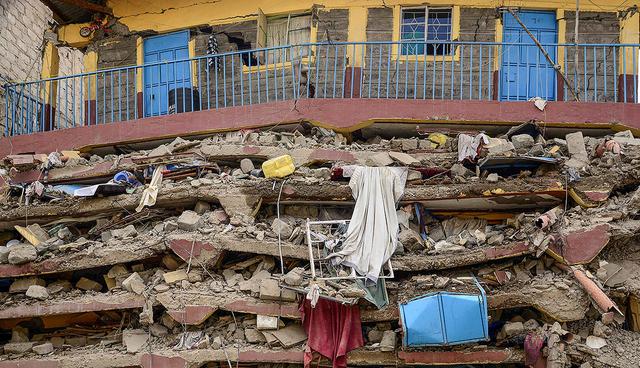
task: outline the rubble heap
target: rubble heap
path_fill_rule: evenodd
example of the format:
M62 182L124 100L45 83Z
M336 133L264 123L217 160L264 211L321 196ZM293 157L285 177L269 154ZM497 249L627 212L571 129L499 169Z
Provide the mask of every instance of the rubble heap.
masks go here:
M229 132L196 139L177 138L169 142L144 142L144 149L131 147L108 150L54 152L48 155L7 155L1 168L0 249L0 361L30 364L53 361L68 366L110 367L131 366L190 366L244 363L301 365L306 356L338 362L340 354L320 358L308 332L308 301L346 309L327 318L354 318L353 349L347 355L348 365L376 366L422 364L447 364L567 367L637 367L640 350L640 216L640 141L629 131L593 136L573 131L547 133L536 123L527 123L489 136L482 132L418 131L404 138L340 134L329 129L301 126L291 129ZM354 195L350 181L354 167L405 168L406 180L397 209L397 247L374 288L353 275L349 267L327 260L332 245L340 246L354 210ZM410 306L432 297L474 295L482 313L477 318L459 311L457 298L445 305L441 322L448 340L428 343L412 342L411 328L430 335L433 314L412 322ZM459 344L454 340L455 323L486 325L482 337ZM307 244L313 237L323 239L320 246Z

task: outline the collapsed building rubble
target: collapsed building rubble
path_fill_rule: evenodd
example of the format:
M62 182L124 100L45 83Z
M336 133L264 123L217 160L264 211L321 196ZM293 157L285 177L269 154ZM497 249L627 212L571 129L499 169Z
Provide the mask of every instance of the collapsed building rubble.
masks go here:
M482 132L419 132L408 138L348 136L322 128L227 132L198 139L177 139L162 144L149 142L146 149L95 153L70 151L6 157L0 170L3 200L0 211L0 307L1 362L58 362L64 366L201 366L215 363L306 364L323 358L338 366L447 365L451 364L553 367L636 367L640 340L640 217L640 142L629 130L605 136L585 136L579 132L550 136L532 122L490 136ZM364 238L375 230L394 243L392 257L376 256L381 275L366 280L339 257L331 257L344 249L351 224L358 222ZM352 176L357 167L385 167L371 177L402 171L404 183L397 198L387 197L394 210L377 212L372 209L381 195L363 195L371 203L352 218L356 201ZM431 313L419 319L408 305L417 300L441 302L442 319ZM433 336L435 323L446 338L421 344L407 338L408 329ZM443 295L461 296L481 312L478 318L463 314L461 302ZM473 339L460 323L478 323L487 332ZM375 213L387 220L367 223ZM321 339L341 342L331 347Z

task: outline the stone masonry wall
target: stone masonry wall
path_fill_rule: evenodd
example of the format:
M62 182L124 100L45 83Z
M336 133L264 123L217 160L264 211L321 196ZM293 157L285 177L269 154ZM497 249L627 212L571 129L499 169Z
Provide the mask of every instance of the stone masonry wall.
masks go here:
M63 127L80 126L84 122L82 101L84 100L83 96L84 86L81 86L82 80L79 78L68 78L60 80L58 88L59 95L61 103L57 106L60 113L57 125ZM58 47L59 63L59 67L58 76L67 76L76 75L84 72L83 52L77 49L69 47Z
M619 87L617 78L613 78L615 72L620 75L624 73L617 65L614 71L614 60L618 60L622 50L615 50L611 47L580 47L578 51L578 64L577 71L574 63L575 59L575 48L566 49L566 75L578 93L582 101L594 101L597 96L599 102L607 101L614 102L617 98L615 91ZM579 43L600 43L618 43L620 28L616 12L580 12L579 29ZM566 43L574 42L575 12L566 11L565 15L566 23ZM627 74L634 73L632 65L626 65ZM598 71L597 76L593 76L594 62ZM571 94L567 91L567 98L571 99ZM605 56L608 62L604 65ZM628 90L629 95L634 92Z
M124 69L119 72L98 73L90 76L90 81L87 81L87 87L94 91L96 96L95 113L95 122L99 124L117 121L135 119L136 89L136 72L140 73L141 69ZM110 37L99 39L90 47L97 52L98 57L97 66L98 70L117 68L136 65L136 36L131 34L122 35L117 34Z
M396 61L393 55L391 44L382 44L367 47L362 77L363 83L362 97L401 97L418 98L489 99L493 86L491 75L492 60L496 56L491 46L468 45L458 46L458 59L453 63L439 55L426 62L420 61ZM482 42L493 42L495 38L496 11L492 8L464 8L460 9L460 36L458 41ZM373 8L368 11L367 41L391 41L393 30L393 8Z
M12 82L39 79L42 65L42 54L44 42L44 34L48 27L48 22L52 20L52 12L48 7L38 0L2 0L0 5L0 127L3 135L5 131L5 93L4 84Z
M5 83L41 80L44 45L48 42L56 42L55 34L49 30L49 23L53 21L51 10L39 0L6 0L0 2L0 63L0 129L5 135L6 109ZM15 91L22 96L14 99L8 110L14 121L14 127L10 127L14 132L25 133L40 130L44 123L42 93L45 85L33 83ZM63 79L52 85L57 88L57 107L55 119L57 127L68 127L81 124L81 111L80 80L72 79ZM59 68L56 76L64 76L82 73L84 69L82 52L76 49L58 46ZM54 100L45 102L55 104Z

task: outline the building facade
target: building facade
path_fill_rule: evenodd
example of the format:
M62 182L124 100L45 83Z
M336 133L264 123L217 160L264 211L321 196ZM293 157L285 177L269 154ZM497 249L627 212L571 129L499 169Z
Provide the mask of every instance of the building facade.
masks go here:
M320 4L310 2L233 4L223 2L202 4L190 1L137 5L129 2L109 1L98 19L88 23L69 23L51 28L58 39L43 40L42 60L36 60L42 79L24 76L31 83L13 84L5 111L5 136L161 116L176 112L217 109L300 99L370 98L391 100L488 101L513 102L540 98L547 101L614 102L636 102L637 70L638 15L635 7L619 7L607 1L583 5L577 18L575 4L553 0L525 6L517 2L438 2L425 5L411 3L364 1L352 2L330 1ZM83 54L83 65L65 71L66 49ZM83 76L70 70L87 72ZM80 34L84 26L89 34Z
M469 367L636 367L640 340L640 138L639 72L640 22L637 6L627 1L561 1L433 0L427 3L406 0L242 1L220 0L0 0L0 368L49 367L258 367L345 366L378 367L444 366Z

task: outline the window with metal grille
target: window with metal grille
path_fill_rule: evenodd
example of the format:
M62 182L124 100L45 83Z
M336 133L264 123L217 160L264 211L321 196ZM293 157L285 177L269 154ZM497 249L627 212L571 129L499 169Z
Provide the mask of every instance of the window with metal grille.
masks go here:
M452 29L452 8L412 7L412 8L402 8L400 29L401 49L401 55L450 55L453 49L451 45L442 42L451 41Z

